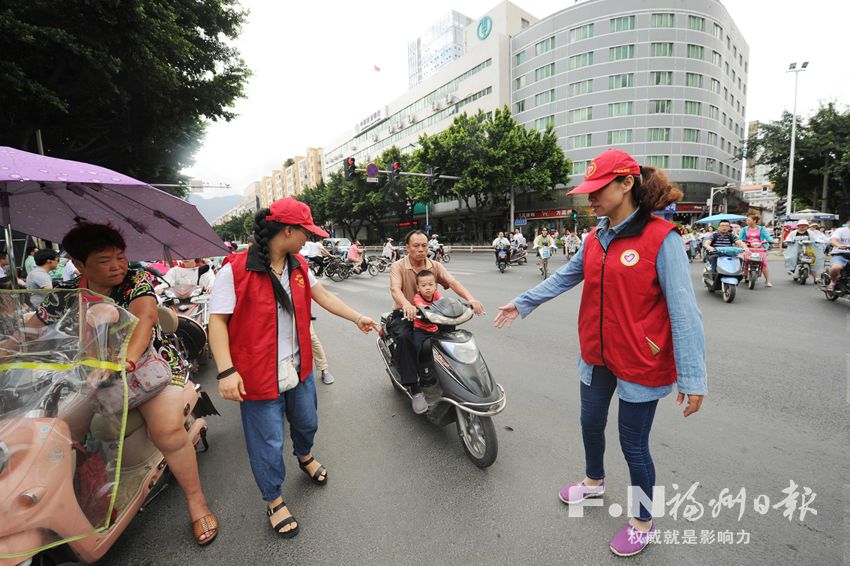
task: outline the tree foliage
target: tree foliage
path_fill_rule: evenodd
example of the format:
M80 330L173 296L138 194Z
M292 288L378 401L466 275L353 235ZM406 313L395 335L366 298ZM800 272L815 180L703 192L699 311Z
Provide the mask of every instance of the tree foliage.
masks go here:
M833 102L820 107L808 120L797 117L797 139L795 149L793 199L802 206L838 213L842 220L850 216L850 109L839 110ZM757 156L756 163L769 166L769 176L779 194L787 194L792 120L792 115L786 111L780 120L761 124L756 136L747 141L748 153ZM826 188L826 198L824 203L823 194L824 184Z
M551 190L555 185L566 183L570 174L571 164L558 145L556 135L551 127L544 132L519 126L507 107L495 111L492 115L479 111L474 117L462 113L447 130L433 136L421 136L417 158L423 166L438 167L441 172L461 177L458 181L439 185L431 197L448 196L457 197L470 214L478 219L479 231L484 229L481 219L494 210L506 210L509 204L511 189L517 191L536 192L540 198L551 198Z
M253 224L254 212L250 211L246 211L229 219L227 222L213 226L214 231L225 241L238 242L246 242L253 231Z
M204 0L193 2L162 2L158 0L95 2L88 0L6 0L0 8L0 134L0 144L35 152L35 131L41 129L46 154L103 165L152 183L172 183L181 178L178 171L190 164L209 120L230 120L234 115L228 108L242 95L249 72L233 45L245 17L236 0Z

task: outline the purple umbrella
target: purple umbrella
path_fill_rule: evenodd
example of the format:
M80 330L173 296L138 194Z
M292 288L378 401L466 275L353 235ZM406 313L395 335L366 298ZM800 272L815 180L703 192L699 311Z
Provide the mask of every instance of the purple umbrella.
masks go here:
M43 156L0 146L0 224L6 227L7 251L12 262L11 228L36 237L57 242L80 220L96 223L109 223L120 229L126 241L128 258L132 260L152 260L174 257L184 258L217 256L229 253L223 243L195 206L138 180L95 165Z

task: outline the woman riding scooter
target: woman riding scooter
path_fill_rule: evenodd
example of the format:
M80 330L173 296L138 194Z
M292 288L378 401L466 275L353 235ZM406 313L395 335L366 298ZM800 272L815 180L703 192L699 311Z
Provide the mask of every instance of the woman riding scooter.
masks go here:
M773 242L772 238L764 227L759 225L760 216L756 213L748 213L746 220L746 226L741 232L739 236L747 245L750 251L755 251L764 252L769 249L769 245ZM772 287L770 280L768 268L767 257L765 253L762 260L762 268L765 280L765 287Z
M218 534L218 525L215 515L211 513L200 484L195 449L184 427L183 362L174 345L167 340L158 325L156 297L152 275L142 270L131 270L125 253L126 245L121 233L109 225L83 223L71 230L62 241L62 247L67 250L81 275L74 279L57 285L59 289L85 288L108 297L137 317L139 321L127 348L126 356L128 377L146 362L146 356L159 356L169 365L172 377L169 383L154 396L136 407L144 418L150 438L163 455L170 469L186 495L189 513L196 542L200 545L209 544ZM66 307L58 297L47 297L29 324L38 325L51 324L58 320ZM128 387L136 380L128 379Z

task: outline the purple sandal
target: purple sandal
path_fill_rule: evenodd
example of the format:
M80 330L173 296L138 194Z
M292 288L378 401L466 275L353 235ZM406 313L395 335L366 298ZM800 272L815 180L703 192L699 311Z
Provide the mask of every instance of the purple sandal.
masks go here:
M648 532L643 532L636 530L629 522L615 535L610 544L610 550L615 554L622 557L633 556L643 551L649 544L656 531L656 525L654 520Z
M580 482L574 482L569 484L559 492L559 497L562 502L566 504L577 504L589 498L601 497L605 492L605 483L603 479L602 485L596 486L587 486Z

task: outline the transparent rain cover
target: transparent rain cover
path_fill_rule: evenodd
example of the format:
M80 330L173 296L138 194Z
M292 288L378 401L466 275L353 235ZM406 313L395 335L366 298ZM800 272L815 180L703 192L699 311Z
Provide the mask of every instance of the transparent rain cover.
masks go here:
M50 547L80 539L107 529L119 514L117 499L124 433L127 421L127 389L124 368L127 345L138 319L106 298L86 290L55 290L50 293L38 293L53 310L48 324L43 323L40 309L32 306L34 293L23 291L0 291L0 559L26 557ZM98 391L105 386L124 389L124 409L117 413L105 412L97 401Z

